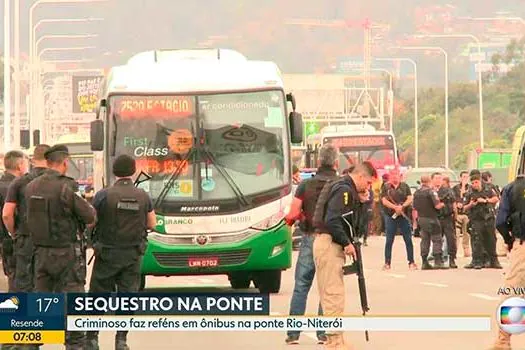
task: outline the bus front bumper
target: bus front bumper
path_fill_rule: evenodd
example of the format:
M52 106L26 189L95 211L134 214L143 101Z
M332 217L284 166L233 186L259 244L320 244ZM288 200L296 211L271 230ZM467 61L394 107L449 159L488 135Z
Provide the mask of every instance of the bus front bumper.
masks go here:
M148 241L148 247L143 259L141 271L143 275L169 276L174 275L198 275L225 274L236 271L283 270L291 268L292 250L292 243L290 229L287 225L282 224L271 230L258 232L248 238L238 242L229 243L189 244L180 245L164 243L151 237Z

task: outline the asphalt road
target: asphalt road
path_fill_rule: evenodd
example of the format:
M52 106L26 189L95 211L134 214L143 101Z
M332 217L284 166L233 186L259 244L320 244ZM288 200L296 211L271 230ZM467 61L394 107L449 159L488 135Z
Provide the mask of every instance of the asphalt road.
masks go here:
M401 237L397 237L394 247L392 270L388 272L382 271L384 241L383 237L374 237L369 240L369 246L364 248L365 270L371 310L369 315L476 315L491 316L495 321L495 312L500 299L497 295L497 289L501 286L504 270L466 270L462 268L469 260L465 258L459 258L460 269L435 271L409 271L406 260L406 254ZM257 349L322 349L323 347L316 344L314 333L306 333L301 336L300 345L289 346L284 344L285 334L272 332L137 332L129 334L129 345L133 350L144 349ZM488 349L493 342L497 327L494 320L493 331L487 332L370 332L370 342L366 343L363 332L346 332L346 339L353 345L353 349L382 350L441 350L445 349L458 350L479 350ZM147 278L147 289L178 292L199 291L231 291L226 276L206 276L204 277ZM282 288L280 294L272 296L271 303L272 314L285 316L288 312L290 299L293 288L293 268L284 273ZM348 293L346 308L348 314L360 314L360 306L355 276L348 276L346 286ZM308 303L308 313L315 314L318 301L317 289L314 283ZM101 349L113 349L113 333L102 333L100 337ZM513 350L525 349L525 335L513 337ZM48 345L44 349L62 349L62 346ZM415 239L416 257L419 250L419 239ZM501 262L506 266L507 262L506 258L500 258ZM2 286L5 291L5 281Z

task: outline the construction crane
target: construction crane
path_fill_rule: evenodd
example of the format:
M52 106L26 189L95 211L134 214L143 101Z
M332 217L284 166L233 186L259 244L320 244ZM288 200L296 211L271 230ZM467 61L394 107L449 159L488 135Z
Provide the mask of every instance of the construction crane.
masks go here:
M374 43L382 39L384 35L391 28L388 24L373 22L368 19L361 21L337 20L330 20L307 18L289 18L285 20L285 24L290 25L296 25L306 27L320 27L346 29L362 29L364 33L363 69L363 78L364 88L359 91L357 100L352 108L348 103L350 96L354 96L357 88L345 88L344 95L345 104L344 111L345 116L336 116L335 119L325 118L330 125L330 121L335 122L339 121L343 118L347 123L355 120L361 122L364 120L379 122L380 128L384 128L385 126L382 104L383 98L382 89L379 93L379 98L374 101L371 95L371 90L372 50ZM376 118L370 119L370 111L371 105L375 112ZM356 110L356 105L360 105L360 110ZM304 117L309 117L307 113ZM319 114L318 111L313 114Z

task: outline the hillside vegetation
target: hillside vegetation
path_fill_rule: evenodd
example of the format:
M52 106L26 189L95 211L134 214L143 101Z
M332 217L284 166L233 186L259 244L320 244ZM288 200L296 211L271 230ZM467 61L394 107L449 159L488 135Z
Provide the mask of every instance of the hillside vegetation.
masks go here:
M496 56L492 59L495 71L499 62L516 62L515 66L507 74L496 80L492 79L493 73L486 74L484 78L483 95L484 127L485 148L504 148L511 147L515 130L525 122L525 64L523 60L525 45L525 39L520 41L514 41L508 46L505 54ZM470 151L479 147L479 123L478 87L476 83L468 84L456 83L449 86L449 137L450 167L457 169L462 169L466 167L467 156ZM444 89L431 88L419 91L419 162L421 167L430 166L444 165L445 153L445 123L444 112L445 106ZM414 116L413 111L414 99L402 101L394 121L394 131L398 140L399 147L407 157L406 162L413 166L414 158Z

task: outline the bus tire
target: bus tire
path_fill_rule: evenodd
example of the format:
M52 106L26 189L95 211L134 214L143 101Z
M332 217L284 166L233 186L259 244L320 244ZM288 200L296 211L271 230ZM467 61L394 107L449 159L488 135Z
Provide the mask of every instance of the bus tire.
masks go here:
M259 271L254 273L254 280L257 281L255 286L259 289L260 293L276 293L280 292L282 271L280 270L267 270L265 271Z
M232 288L235 289L247 289L250 287L251 281L250 275L248 273L236 272L237 273L233 273L229 274L229 280Z
M146 275L141 274L139 287L139 291L143 291L145 289L146 281Z

